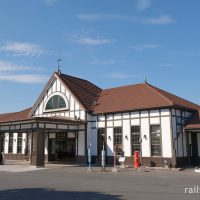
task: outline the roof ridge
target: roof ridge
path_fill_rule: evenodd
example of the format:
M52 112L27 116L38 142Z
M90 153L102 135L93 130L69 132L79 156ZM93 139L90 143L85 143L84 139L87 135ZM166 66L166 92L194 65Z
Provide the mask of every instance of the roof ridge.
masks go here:
M77 79L88 82L89 83L93 85L102 90L100 87L90 81L89 81L85 79L74 76L67 74L63 74L61 73L60 75L56 72L55 72L58 76L63 75L65 76L69 76L69 77Z
M148 83L143 83L146 85L152 90L168 101L171 105L175 105L172 101L163 94L158 91L155 89L156 87ZM154 89L154 87L155 87L155 88ZM163 89L163 91L164 91L164 90Z
M134 86L143 85L143 83L137 83L135 84L124 85L120 86L114 87L102 89L102 91L110 90L117 89L125 87L130 87Z
M82 81L86 81L87 83L91 84L96 87L100 90L101 90L100 93L102 90L102 89L91 82L87 80L75 77L74 77L70 75L62 74L62 75L66 76L70 76L70 77L78 79ZM96 96L100 96L99 95L94 93L95 92L91 92L91 91L87 89L82 87L81 85L80 87L82 88L88 92L92 95L96 97ZM71 80L74 84L79 86L75 81L73 80ZM72 91L71 87L68 85L66 86ZM58 76L62 79L59 74Z

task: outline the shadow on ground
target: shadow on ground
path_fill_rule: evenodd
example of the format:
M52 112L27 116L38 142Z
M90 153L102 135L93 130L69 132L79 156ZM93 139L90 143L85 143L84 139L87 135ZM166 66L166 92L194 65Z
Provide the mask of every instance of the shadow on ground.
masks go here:
M55 191L54 189L38 188L26 188L24 189L18 189L6 190L0 191L0 199L3 200L123 200L122 196L118 195L112 195L103 193L95 192L86 192L66 191Z

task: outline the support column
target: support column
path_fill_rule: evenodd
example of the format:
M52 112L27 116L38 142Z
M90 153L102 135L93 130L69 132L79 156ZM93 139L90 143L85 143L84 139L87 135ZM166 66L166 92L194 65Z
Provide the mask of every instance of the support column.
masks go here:
M31 149L31 160L30 165L38 167L44 167L44 162L45 158L44 151L45 142L44 137L44 133L42 129L37 129L32 132Z
M188 164L191 165L191 148L190 150L191 146L190 148L189 135L191 133L186 132L186 144L187 154L188 160Z

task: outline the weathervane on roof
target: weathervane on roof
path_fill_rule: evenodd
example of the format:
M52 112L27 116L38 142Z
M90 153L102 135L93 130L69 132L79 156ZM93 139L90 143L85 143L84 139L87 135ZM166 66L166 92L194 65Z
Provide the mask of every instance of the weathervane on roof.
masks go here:
M58 72L59 76L61 74L60 65L61 60L62 61L60 57L60 47L59 49L59 58L57 59L58 67Z

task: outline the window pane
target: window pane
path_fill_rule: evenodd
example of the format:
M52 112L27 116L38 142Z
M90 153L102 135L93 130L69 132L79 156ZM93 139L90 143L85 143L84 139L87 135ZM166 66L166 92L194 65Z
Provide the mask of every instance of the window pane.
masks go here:
M161 156L161 141L160 137L161 139L160 130L160 125L155 125L151 126L151 152L152 156Z
M121 155L122 153L122 127L114 127L114 144L116 147L116 153L117 155Z
M17 147L17 153L22 153L22 133L18 133Z
M53 98L50 98L48 102L47 101L46 110L51 109L53 109L53 105L52 101L53 103Z
M66 108L66 104L64 99L60 96L58 95L54 95L56 96L51 97L47 103L46 106L45 110L57 109L62 108Z
M134 151L140 151L140 126L131 126L131 140L132 152L132 156L134 153Z
M65 108L66 106L66 104L63 98L61 96L59 99L59 108Z
M9 136L9 144L8 153L13 153L13 133L10 133Z

